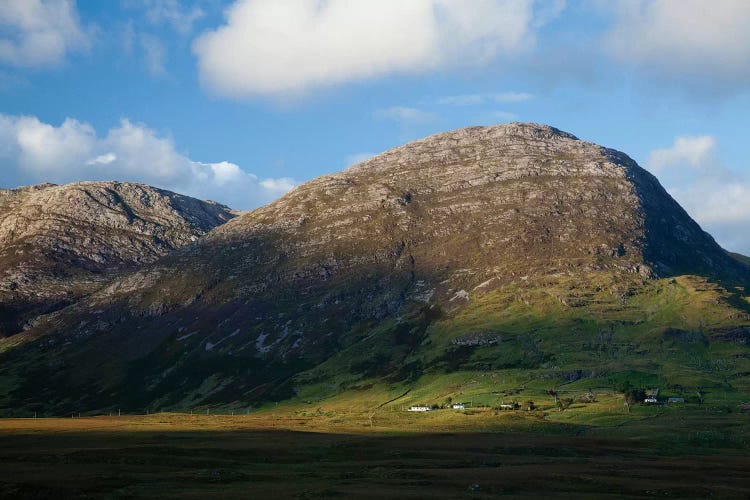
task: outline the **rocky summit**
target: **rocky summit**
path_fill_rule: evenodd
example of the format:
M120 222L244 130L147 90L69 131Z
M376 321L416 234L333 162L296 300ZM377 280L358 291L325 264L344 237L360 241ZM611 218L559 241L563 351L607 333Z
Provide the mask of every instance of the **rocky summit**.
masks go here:
M601 333L662 340L662 332L692 320L690 299L683 299L684 315L663 299L697 278L712 295L717 339L750 322L741 287L750 280L750 270L719 247L662 188L657 179L623 153L589 143L547 125L516 123L498 126L469 128L435 135L386 152L342 172L307 182L273 203L233 219L199 238L201 233L231 217L225 208L191 201L190 218L174 206L179 198L138 186L127 196L109 186L78 184L76 198L55 194L62 188L44 187L2 195L39 215L49 203L25 202L36 198L64 200L65 213L86 211L94 227L74 237L66 233L71 223L57 223L58 209L37 217L35 224L3 221L3 227L44 227L33 240L65 257L59 261L87 269L107 263L145 265L115 279L70 306L38 318L31 327L5 344L0 376L17 383L0 396L0 407L69 411L72 406L92 411L119 406L143 409L182 409L194 406L248 405L293 397L322 397L374 383L413 385L427 374L460 369L527 369L542 376L565 372L587 376L638 367L642 361L618 361L617 369L594 355L603 348ZM154 207L158 201L161 215L145 215L142 207ZM19 242L21 230L3 230ZM3 255L14 254L4 242ZM103 237L114 244L98 246Z
M0 191L0 336L16 333L38 314L59 308L79 299L112 277L111 272L128 270L153 261L175 249L195 241L208 231L234 217L234 213L224 206L211 202L204 202L174 193L139 184L115 182L80 182L61 186L47 184Z

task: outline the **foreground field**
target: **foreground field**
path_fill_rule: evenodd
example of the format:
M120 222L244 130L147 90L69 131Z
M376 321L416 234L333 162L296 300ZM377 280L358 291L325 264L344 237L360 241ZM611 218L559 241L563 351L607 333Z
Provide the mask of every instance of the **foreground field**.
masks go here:
M576 496L580 498L625 497L709 497L746 498L750 496L750 459L747 455L747 414L724 415L687 410L678 415L632 415L611 425L595 426L552 421L542 415L485 411L406 416L392 412L380 415L356 414L341 418L322 412L305 416L298 411L247 415L207 415L163 414L143 416L48 419L9 419L0 421L0 496L10 498L263 498L488 498L502 495L535 497Z

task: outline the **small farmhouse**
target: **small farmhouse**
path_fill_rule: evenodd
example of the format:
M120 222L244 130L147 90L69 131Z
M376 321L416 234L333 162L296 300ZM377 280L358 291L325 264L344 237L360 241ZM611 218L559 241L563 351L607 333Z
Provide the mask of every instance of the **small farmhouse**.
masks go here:
M409 407L408 411L413 412L424 412L431 411L431 407L424 405L417 405Z
M455 403L452 405L452 409L457 410L461 410L465 409L465 404L463 403Z
M644 402L646 404L658 404L658 399L654 396L650 396L646 398L645 397Z

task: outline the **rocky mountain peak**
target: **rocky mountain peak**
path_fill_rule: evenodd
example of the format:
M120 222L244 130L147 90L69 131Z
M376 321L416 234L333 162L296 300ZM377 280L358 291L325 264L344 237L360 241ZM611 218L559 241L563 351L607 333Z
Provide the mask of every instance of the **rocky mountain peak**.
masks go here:
M657 179L624 153L584 141L553 127L530 123L513 123L495 126L473 127L437 134L385 152L344 171L307 182L280 199L216 231L212 238L242 238L261 228L292 234L317 235L322 247L331 243L335 246L349 238L354 246L371 247L369 239L407 241L413 248L431 240L442 246L459 237L476 242L482 249L476 254L492 258L495 266L506 263L517 269L534 260L533 267L550 271L564 262L596 267L603 256L617 257L610 265L645 273L707 272L727 276L735 275L736 265L663 189ZM315 240L306 242L307 249L318 244Z

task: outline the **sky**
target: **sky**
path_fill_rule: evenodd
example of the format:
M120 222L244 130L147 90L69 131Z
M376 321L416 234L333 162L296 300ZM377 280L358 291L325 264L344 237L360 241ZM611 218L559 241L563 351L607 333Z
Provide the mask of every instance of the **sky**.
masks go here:
M624 151L657 176L670 193L725 248L750 255L750 163L746 158L750 121L750 0L0 0L0 187L92 180L138 181L246 210L265 204L306 180L342 169L388 149L437 132L469 126L525 121L549 124L596 143Z

